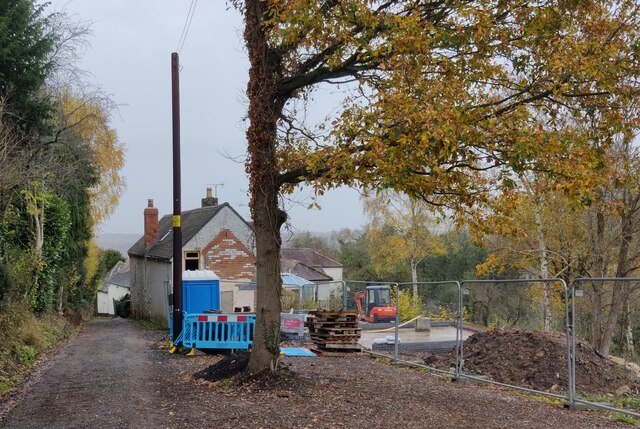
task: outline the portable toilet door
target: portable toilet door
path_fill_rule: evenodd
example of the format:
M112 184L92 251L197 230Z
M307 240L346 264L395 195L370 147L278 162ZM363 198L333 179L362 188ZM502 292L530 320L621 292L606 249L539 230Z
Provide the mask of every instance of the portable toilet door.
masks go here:
M183 313L192 314L202 313L207 310L220 311L220 281L217 275L211 270L197 270L193 271L184 271L182 284L183 294L182 298L183 308Z

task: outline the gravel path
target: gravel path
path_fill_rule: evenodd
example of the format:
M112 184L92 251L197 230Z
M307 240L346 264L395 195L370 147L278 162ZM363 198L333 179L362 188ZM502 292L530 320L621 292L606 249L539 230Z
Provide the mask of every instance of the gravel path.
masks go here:
M570 411L512 391L464 383L453 383L447 379L410 368L395 367L363 356L332 358L286 358L291 370L278 384L267 389L252 384L236 385L227 381L212 383L194 379L192 375L221 358L210 356L188 357L168 354L161 346L162 334L145 331L131 320L95 320L86 325L82 333L49 361L17 397L17 404L0 425L9 428L334 428L356 427L377 428L599 428L630 427L612 421L609 415L601 412Z
M26 391L18 395L18 403L2 424L7 428L114 428L136 427L141 428L161 427L162 422L160 414L154 411L155 405L161 400L162 382L158 377L159 355L149 347L158 335L141 330L134 322L123 319L103 320L97 319L86 324L81 334L65 348L51 358L42 372Z

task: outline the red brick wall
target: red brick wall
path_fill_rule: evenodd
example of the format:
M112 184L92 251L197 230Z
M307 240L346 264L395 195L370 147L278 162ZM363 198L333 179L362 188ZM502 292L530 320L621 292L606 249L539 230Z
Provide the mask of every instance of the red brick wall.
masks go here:
M148 207L144 209L144 224L145 244L145 248L150 247L158 238L159 221L158 218L158 209L153 206L153 199L148 199Z
M213 270L219 278L223 280L253 280L255 271L255 256L251 250L247 249L237 237L230 230L223 230L206 246L202 250L205 268Z

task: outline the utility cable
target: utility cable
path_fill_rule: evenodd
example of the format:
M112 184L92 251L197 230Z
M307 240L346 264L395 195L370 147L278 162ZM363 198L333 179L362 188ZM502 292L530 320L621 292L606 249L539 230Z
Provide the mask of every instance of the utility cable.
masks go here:
M180 38L178 43L177 52L180 53L187 39L187 38L193 18L198 0L192 0L185 21Z

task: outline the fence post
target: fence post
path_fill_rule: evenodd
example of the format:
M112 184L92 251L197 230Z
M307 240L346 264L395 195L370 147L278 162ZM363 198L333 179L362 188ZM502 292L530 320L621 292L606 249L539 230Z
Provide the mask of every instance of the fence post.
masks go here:
M464 293L465 285L466 281L464 280L458 284L460 284L459 299L459 303L458 303L460 314L459 332L460 338L460 344L459 349L456 355L456 359L455 366L456 377L460 377L463 373L464 359L464 342L463 338L464 328L464 322L462 319L462 310L464 303Z
M346 283L343 279L342 283L343 301L343 310L346 310L347 308L347 288Z
M463 321L462 317L463 311L462 312L463 306L462 287L460 282L456 281L456 284L458 288L458 295L456 329L455 361L454 364L454 379L458 379L460 374L460 357L461 347L463 340Z
M400 289L398 283L393 283L396 288L396 303L395 330L394 353L394 359L393 361L395 365L398 361L399 335L399 309Z
M572 340L573 326L571 314L569 307L569 300L572 299L568 286L564 280L560 279L561 284L563 285L564 291L565 317L565 330L567 353L568 386L567 395L567 405L572 406L574 402L574 385L573 358L574 352L572 346Z
M571 290L571 313L570 317L571 333L571 365L572 383L570 387L570 404L573 404L575 402L576 394L576 345L575 320L575 293L576 281L574 281Z

